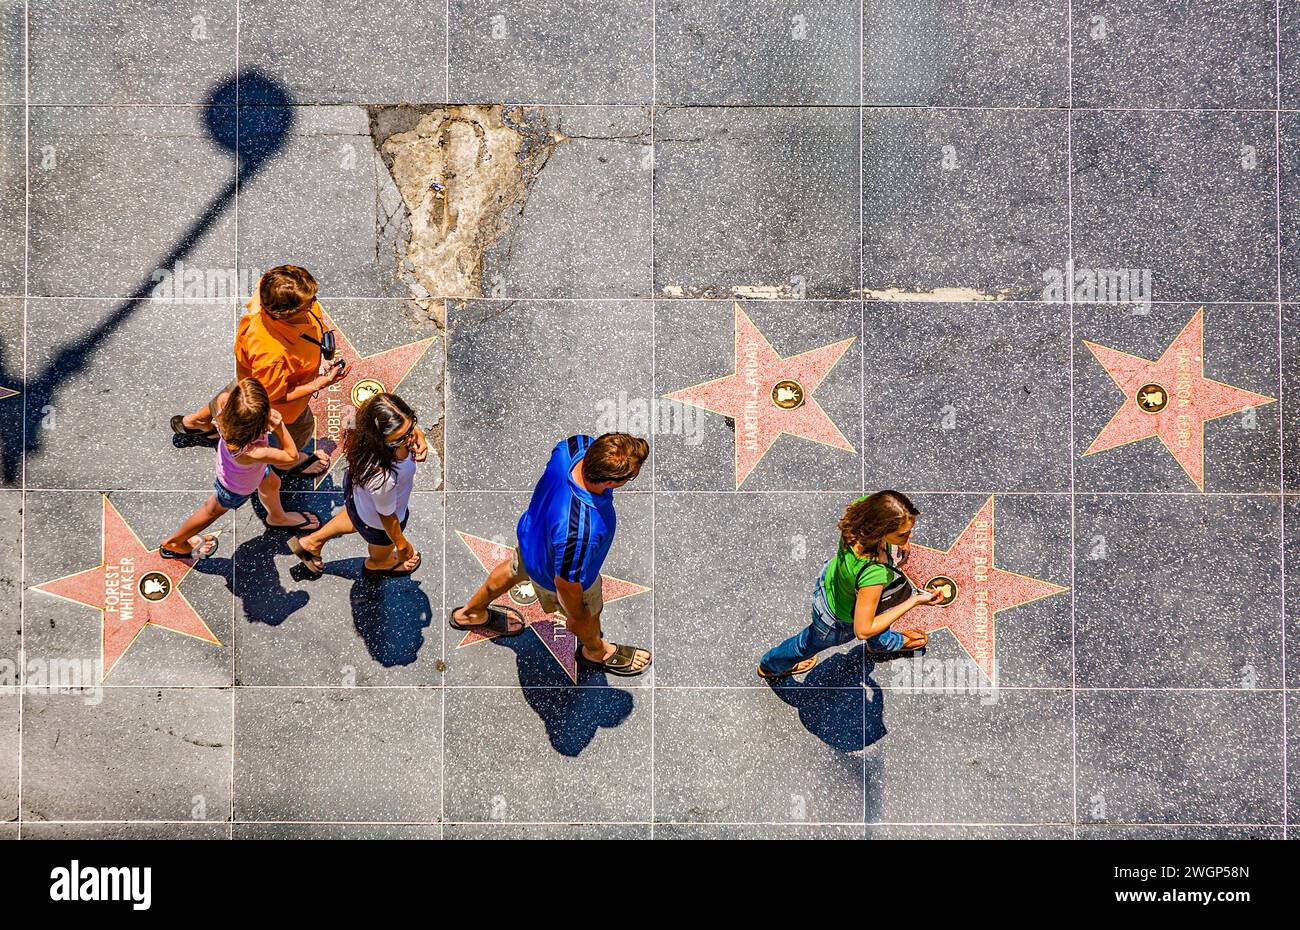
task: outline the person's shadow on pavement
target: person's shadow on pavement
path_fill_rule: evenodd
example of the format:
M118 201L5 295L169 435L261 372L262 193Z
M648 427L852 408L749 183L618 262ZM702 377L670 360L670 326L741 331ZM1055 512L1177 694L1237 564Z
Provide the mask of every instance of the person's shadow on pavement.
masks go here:
M425 639L422 631L431 624L432 609L428 598L415 578L410 576L378 579L365 578L362 569L365 557L347 560L347 575L356 578L349 593L353 621L371 656L385 668L414 664ZM342 566L335 564L331 573L345 576Z
M522 692L530 707L541 718L552 746L561 756L576 757L588 746L602 727L618 727L631 713L634 702L632 693L624 688L610 687L605 672L580 668L576 687L532 631L528 630L516 637L497 637L493 643L514 652Z
M879 740L886 732L883 721L883 689L869 676L875 664L868 661L864 680L862 645L845 652L836 653L820 661L802 680L791 678L767 681L772 691L784 702L797 710L802 724L808 731L839 752L850 753L863 749ZM863 690L863 681L872 694L866 695Z

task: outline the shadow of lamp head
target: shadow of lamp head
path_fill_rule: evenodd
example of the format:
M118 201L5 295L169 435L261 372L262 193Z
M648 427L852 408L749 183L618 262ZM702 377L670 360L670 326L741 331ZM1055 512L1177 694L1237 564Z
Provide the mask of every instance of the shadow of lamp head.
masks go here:
M238 155L240 178L246 178L257 172L285 143L295 121L294 101L284 86L256 70L249 70L227 79L215 88L208 100L205 111L205 124L209 134L219 147ZM238 100L238 125L233 117Z

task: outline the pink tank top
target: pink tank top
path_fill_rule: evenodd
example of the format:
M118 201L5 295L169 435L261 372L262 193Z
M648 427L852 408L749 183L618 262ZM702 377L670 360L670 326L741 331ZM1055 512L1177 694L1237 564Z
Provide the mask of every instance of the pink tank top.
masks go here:
M249 495L254 493L265 476L268 466L262 462L255 462L249 465L242 465L236 459L237 455L241 455L255 448L268 445L269 433L247 445L237 453L230 453L224 438L219 439L217 447L216 477L223 487L237 495Z

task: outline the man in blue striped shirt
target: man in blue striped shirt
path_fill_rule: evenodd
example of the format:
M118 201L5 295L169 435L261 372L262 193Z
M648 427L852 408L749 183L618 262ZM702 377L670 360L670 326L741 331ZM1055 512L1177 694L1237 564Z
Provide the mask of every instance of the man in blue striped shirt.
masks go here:
M646 649L604 642L598 620L602 607L600 570L612 543L617 525L612 492L637 477L650 449L646 440L624 433L609 433L595 439L581 434L558 442L517 528L518 545L513 556L496 567L468 604L453 611L449 622L455 629L468 630L484 627L503 636L523 633L522 622L491 603L519 583L530 580L544 611L564 611L569 628L583 644L576 657L580 663L626 677L640 674L651 664L651 654Z

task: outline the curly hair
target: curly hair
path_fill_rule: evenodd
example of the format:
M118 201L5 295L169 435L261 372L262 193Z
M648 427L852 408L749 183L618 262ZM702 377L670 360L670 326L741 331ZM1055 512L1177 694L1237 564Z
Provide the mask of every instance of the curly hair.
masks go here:
M909 520L919 515L919 511L907 497L900 492L892 490L882 490L849 505L837 526L846 547L873 554L878 551L884 538L900 529Z

